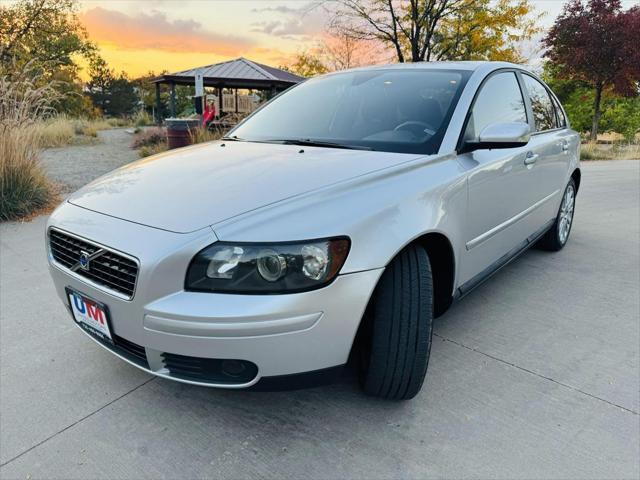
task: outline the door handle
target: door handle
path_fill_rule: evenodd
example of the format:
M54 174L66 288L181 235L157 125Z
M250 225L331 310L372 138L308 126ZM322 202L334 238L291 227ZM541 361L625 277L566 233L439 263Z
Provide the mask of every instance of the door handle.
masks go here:
M533 165L537 160L539 156L539 154L534 154L533 152L529 151L526 155L524 162L525 165Z
M564 152L568 151L569 147L569 145L568 141L564 140L561 143L561 147L563 152Z

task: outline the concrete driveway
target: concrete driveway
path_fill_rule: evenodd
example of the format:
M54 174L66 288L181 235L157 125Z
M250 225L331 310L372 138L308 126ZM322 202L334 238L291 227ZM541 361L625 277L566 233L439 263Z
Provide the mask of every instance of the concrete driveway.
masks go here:
M558 254L530 250L439 319L425 388L412 402L392 403L364 397L349 374L337 385L293 392L269 393L221 391L189 386L151 377L107 353L79 332L55 295L45 264L43 217L26 224L1 224L0 416L0 474L2 478L369 478L638 478L640 474L640 298L640 162L585 162L574 229L568 246Z

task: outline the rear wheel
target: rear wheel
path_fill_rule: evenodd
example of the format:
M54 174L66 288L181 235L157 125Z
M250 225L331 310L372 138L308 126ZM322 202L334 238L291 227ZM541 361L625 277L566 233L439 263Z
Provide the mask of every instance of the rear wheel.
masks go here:
M361 382L366 393L370 395L391 399L409 399L414 397L421 389L426 373L432 339L433 307L433 294L431 268L428 256L425 249L418 245L411 245L402 250L385 270L373 295L367 313L361 339Z
M538 246L545 250L554 251L559 251L565 246L568 240L572 225L575 207L576 184L572 178L566 187L556 219L554 223L547 233L540 239Z

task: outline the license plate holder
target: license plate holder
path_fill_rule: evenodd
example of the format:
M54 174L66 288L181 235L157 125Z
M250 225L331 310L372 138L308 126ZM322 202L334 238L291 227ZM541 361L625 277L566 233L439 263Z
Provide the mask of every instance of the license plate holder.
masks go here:
M110 317L108 307L103 303L95 300L71 288L65 287L66 293L73 319L77 324L92 336L113 345L112 330L110 323Z

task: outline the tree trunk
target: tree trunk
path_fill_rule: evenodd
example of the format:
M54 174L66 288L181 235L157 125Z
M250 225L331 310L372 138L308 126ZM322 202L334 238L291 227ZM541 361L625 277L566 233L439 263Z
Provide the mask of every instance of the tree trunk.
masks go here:
M596 86L594 104L594 113L592 122L592 126L590 134L590 141L597 141L598 128L601 114L601 100L603 88L603 84L599 82Z

